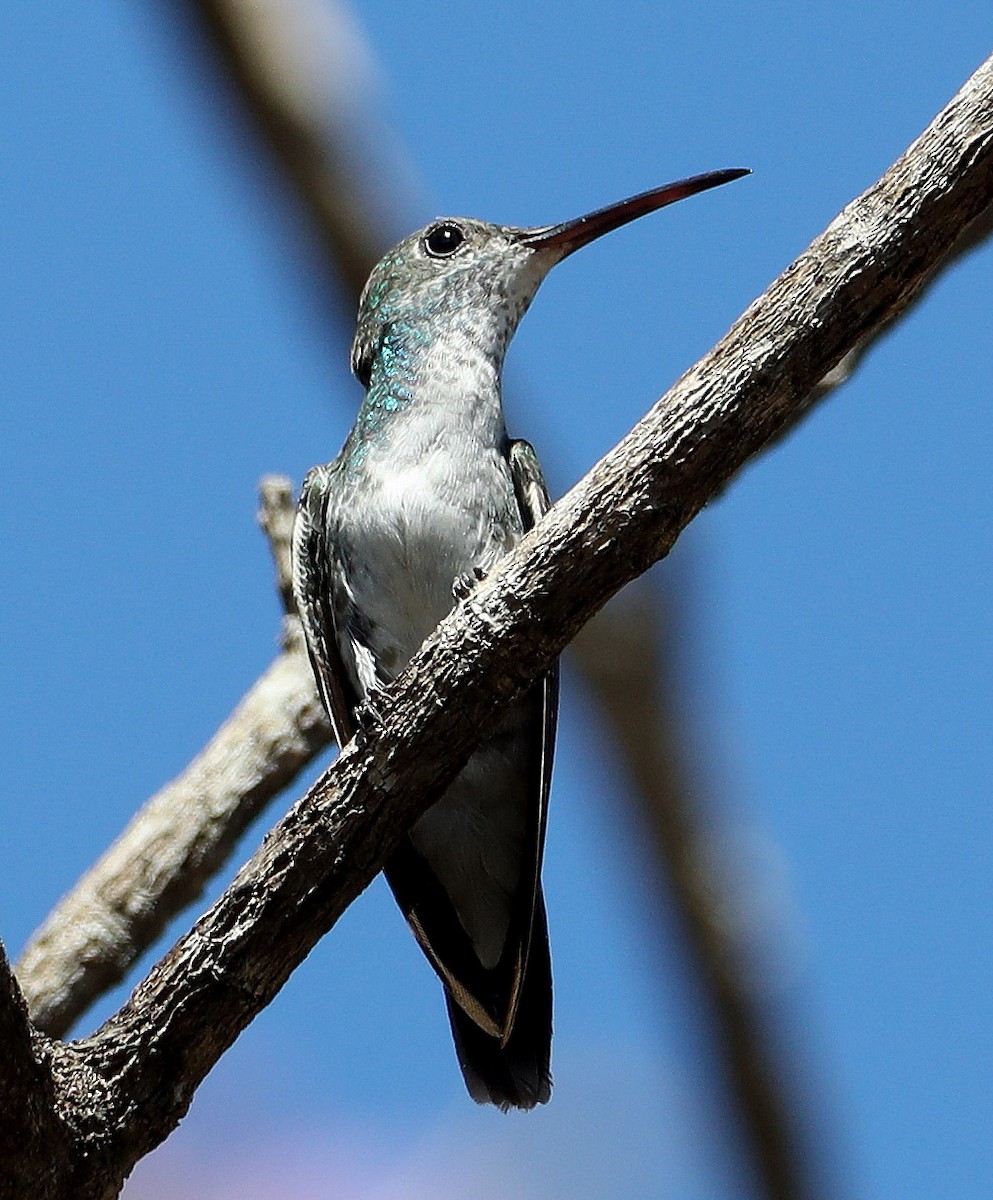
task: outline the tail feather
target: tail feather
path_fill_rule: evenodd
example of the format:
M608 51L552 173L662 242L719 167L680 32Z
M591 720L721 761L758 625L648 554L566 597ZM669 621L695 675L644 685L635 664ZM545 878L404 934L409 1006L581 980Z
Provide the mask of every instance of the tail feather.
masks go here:
M550 1068L552 1025L552 977L544 906L540 896L536 908L527 968L513 1028L505 1044L483 1031L445 992L457 1056L469 1094L478 1103L493 1103L505 1111L511 1108L529 1109L550 1099L552 1082Z

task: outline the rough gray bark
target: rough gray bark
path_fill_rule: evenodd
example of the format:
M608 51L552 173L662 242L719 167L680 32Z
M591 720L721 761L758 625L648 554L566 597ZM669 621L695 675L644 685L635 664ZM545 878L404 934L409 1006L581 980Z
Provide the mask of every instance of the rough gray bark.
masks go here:
M383 721L359 744L349 744L331 769L271 832L222 897L154 968L124 1007L92 1036L70 1045L32 1038L37 1069L20 1069L1 1119L24 1104L51 1116L52 1103L71 1146L30 1190L6 1188L6 1195L41 1200L114 1197L133 1164L172 1131L208 1070L381 867L404 831L463 764L494 706L506 703L542 671L614 592L667 553L688 521L756 453L802 412L811 389L855 344L908 303L965 226L993 202L993 59L989 60L880 182L854 201L653 409L547 516L430 638L386 695ZM24 1066L24 1031L15 988L0 986L0 1029L11 1029L13 1062ZM11 1140L6 1179L24 1179L47 1146Z

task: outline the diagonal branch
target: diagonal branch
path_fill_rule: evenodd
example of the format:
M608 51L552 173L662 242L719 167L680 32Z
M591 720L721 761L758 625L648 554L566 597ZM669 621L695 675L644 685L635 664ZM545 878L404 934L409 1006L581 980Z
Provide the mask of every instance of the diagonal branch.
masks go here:
M78 1127L80 1158L73 1192L38 1191L37 1200L57 1195L109 1196L135 1161L165 1137L184 1114L201 1079L356 895L371 881L404 832L464 763L494 707L506 704L555 658L578 630L618 589L666 554L690 519L758 452L801 414L812 387L870 330L906 305L963 228L993 201L993 59L988 61L879 183L853 202L654 408L546 517L429 639L387 693L386 716L361 744L351 743L328 772L273 830L224 895L154 969L121 1011L91 1037L57 1054L54 1070L66 1110L78 1110L78 1071L88 1071L87 1125Z

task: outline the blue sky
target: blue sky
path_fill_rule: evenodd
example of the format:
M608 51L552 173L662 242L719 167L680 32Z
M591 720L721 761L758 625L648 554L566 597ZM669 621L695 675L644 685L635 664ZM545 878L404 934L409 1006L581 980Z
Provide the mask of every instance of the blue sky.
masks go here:
M268 164L252 150L170 6L56 0L12 7L5 64L0 384L4 407L2 746L5 774L0 933L15 954L57 897L119 831L137 804L183 767L273 655L279 619L266 549L253 524L255 482L268 470L300 477L339 449L360 394L346 372L350 329L320 300L308 265L314 250ZM684 657L696 762L748 843L783 932L778 994L818 1101L839 1196L980 1196L991 1186L991 679L993 311L988 247L951 271L843 389L700 516L666 565L690 591ZM369 57L348 56L378 121L367 155L400 182L380 202L400 233L442 212L530 225L556 221L688 173L744 165L754 176L635 224L574 256L547 280L511 351L511 430L537 443L557 494L577 479L852 197L904 149L990 50L986 5L839 4L395 5L369 0L354 11ZM596 727L588 701L567 688L546 873L557 987L556 1094L548 1110L518 1118L475 1109L462 1092L437 985L380 883L363 896L207 1081L179 1133L134 1173L131 1200L183 1195L321 1197L734 1197L745 1187L704 1067L706 1044L675 938L647 915L614 750Z

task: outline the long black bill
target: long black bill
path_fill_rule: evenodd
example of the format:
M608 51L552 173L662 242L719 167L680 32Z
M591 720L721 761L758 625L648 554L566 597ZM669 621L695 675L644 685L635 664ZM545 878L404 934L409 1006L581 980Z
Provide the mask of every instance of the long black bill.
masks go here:
M527 229L521 239L525 244L542 249L558 249L564 257L604 234L653 211L703 191L723 185L750 173L749 169L730 169L701 174L648 191L585 215L557 225Z

